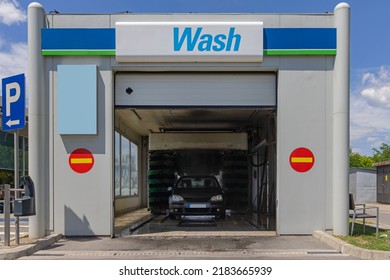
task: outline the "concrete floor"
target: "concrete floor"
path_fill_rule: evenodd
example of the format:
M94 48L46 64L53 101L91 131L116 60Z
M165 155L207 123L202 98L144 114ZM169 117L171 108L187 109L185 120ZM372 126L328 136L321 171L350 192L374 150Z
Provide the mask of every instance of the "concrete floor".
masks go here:
M19 258L23 260L46 260L51 259L74 260L80 260L84 259L93 260L123 260L128 259L135 260L164 259L168 260L173 259L266 259L315 259L319 260L330 259L357 259L348 255L342 254L310 236L268 236L246 237L241 236L231 237L217 237L209 236L187 237L143 237L138 235L121 238L65 238L44 250L39 251L30 256Z
M197 218L189 220L188 219L179 221L170 219L165 215L150 215L144 208L135 212L119 217L115 222L115 237L124 237L136 235L141 236L208 236L275 236L277 232L266 230L265 226L258 225L251 217L238 214L227 215L225 219L207 219Z
M311 236L277 236L274 231L258 230L239 216L233 215L225 220L218 220L214 223L181 223L163 216L153 216L145 208L117 218L115 228L118 238L96 237L74 238L65 238L44 250L39 251L32 255L20 259L72 259L76 260L89 259L109 260L114 259L143 259L147 260L162 259L268 259L315 259L319 260L352 259L356 258L339 252ZM387 206L381 208L381 213L386 212L381 217L385 218L388 211ZM381 218L381 223L388 220Z
M134 213L119 217L116 221L117 238L96 237L74 238L65 238L51 246L32 255L20 259L28 259L43 260L52 259L75 260L89 259L96 260L110 260L139 259L143 260L166 259L246 259L341 259L356 259L348 255L342 254L311 236L277 236L274 231L259 230L249 223L243 220L241 216L233 215L225 220L218 220L214 222L189 222L182 223L175 220L171 220L163 215L159 216L151 216L144 208Z

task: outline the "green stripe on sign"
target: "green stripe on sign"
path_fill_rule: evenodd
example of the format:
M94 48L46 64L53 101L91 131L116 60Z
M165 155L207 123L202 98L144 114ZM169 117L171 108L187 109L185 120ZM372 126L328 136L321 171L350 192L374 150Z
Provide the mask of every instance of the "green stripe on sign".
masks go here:
M42 50L41 52L43 56L116 56L116 50ZM290 49L286 50L279 49L281 50L264 49L264 55L269 56L288 56L311 55L326 55L333 56L337 54L337 50L294 50Z
M271 56L290 56L309 55L326 55L333 56L337 54L337 51L335 50L290 50L292 49L286 50L271 50L267 49L265 50L264 51L264 55Z
M115 56L116 52L115 50L42 50L41 52L43 56Z

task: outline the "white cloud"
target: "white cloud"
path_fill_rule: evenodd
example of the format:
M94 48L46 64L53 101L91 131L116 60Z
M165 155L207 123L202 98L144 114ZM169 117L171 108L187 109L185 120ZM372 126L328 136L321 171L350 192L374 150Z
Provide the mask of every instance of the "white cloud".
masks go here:
M371 106L376 107L390 108L390 69L385 67L381 67L377 73L367 72L363 74L362 79L363 89L361 90L361 94L367 101Z
M361 79L357 85L353 85L355 89L351 95L351 101L350 108L351 120L350 133L351 145L354 150L366 151L364 154L372 155L372 148L378 148L381 143L387 143L390 139L390 67L381 67L381 68L364 72L360 75Z
M378 137L373 137L369 136L368 138L367 136L367 142L377 142L378 141Z
M351 114L350 133L350 140L353 141L368 137L368 135L372 134L376 129L374 127L362 124L357 123L354 121L352 121L353 117L353 111L351 107Z
M368 88L364 89L361 93L373 107L381 107L390 108L390 86L384 85L383 86L375 88Z
M13 44L7 45L2 50L0 46L0 80L6 77L16 75L22 73L27 73L27 64L28 52L26 43L15 43ZM0 96L1 94L1 82L0 84Z
M0 50L0 62L1 60L0 69L0 76L1 78L20 73L27 71L27 43L15 43L10 45L6 50Z
M0 23L5 23L3 24L9 25L23 22L27 20L27 17L25 11L21 10L21 9L18 2L14 0L0 0Z

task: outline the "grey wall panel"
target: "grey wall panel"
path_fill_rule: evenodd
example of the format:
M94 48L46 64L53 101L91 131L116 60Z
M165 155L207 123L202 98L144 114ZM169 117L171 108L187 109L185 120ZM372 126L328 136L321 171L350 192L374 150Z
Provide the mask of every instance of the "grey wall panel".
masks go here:
M326 102L325 106L326 110L326 122L325 126L326 132L326 144L325 148L327 152L325 156L326 158L326 177L325 181L326 189L326 229L333 229L333 192L332 171L333 161L331 152L333 149L333 117L332 113L333 103L333 87L330 85L333 85L333 75L334 57L330 57L326 57L326 70L325 74L326 78Z
M111 15L111 27L115 27L115 22L130 22L161 21L238 21L264 21L264 28L272 28L283 27L287 28L296 27L306 27L310 28L317 27L333 27L333 14L320 14L316 15L310 14L302 15L284 14L280 15L276 14L172 14L168 15L160 14L118 14L114 15Z
M236 107L243 106L276 106L276 87L274 74L207 74L191 73L189 74L117 74L115 78L115 102L117 106L141 107L144 106L152 107L171 106L232 106ZM125 91L129 88L133 89L131 95Z
M372 172L358 171L356 173L356 180L355 184L356 193L355 198L356 202L365 203L371 203L376 202L376 173Z
M54 126L53 131L53 150L51 154L54 160L53 174L54 208L54 229L56 233L62 233L66 235L111 235L113 227L113 136L113 74L109 65L109 59L83 58L82 63L87 64L93 61L98 65L98 102L97 106L98 118L98 134L92 136L70 135L62 136L57 134L56 105L56 73L53 74L53 94L54 98L53 107ZM69 156L74 149L85 148L92 152L94 159L94 166L89 172L82 174L74 172L68 164ZM74 64L82 61L78 58L59 58L54 60L53 66L54 70L58 64Z
M110 28L110 15L85 15L87 14L81 15L61 14L57 14L52 17L51 24L50 28Z
M368 170L357 168L351 168L349 176L349 193L352 193L356 202L359 203L372 203L377 201L377 192L376 181L377 179L376 172L372 170Z
M356 199L357 195L356 197L357 181L357 173L353 173L351 174L350 172L349 177L349 193L353 195L356 201Z
M111 27L115 27L115 22L145 22L149 21L153 22L164 21L180 21L178 22L187 21L203 21L218 22L235 21L239 22L246 21L262 21L267 25L264 27L279 27L279 15L263 14L168 14L132 14L128 15L124 14L117 14L115 15L111 15Z
M356 195L356 201L358 202L369 203L376 202L377 198L376 185L376 174L374 173L358 172L357 174Z
M317 15L297 15L287 14L285 15L280 15L280 25L277 27L288 28L302 28L306 27L310 28L314 28L333 27L334 23L333 22L333 16L325 15L327 14Z
M277 177L278 189L277 229L279 234L309 234L318 229L325 229L326 223L326 188L325 184L327 175L326 164L326 111L326 88L328 87L325 73L326 65L325 57L300 59L298 63L295 59L282 59L278 80L278 88L277 147L278 173ZM297 172L290 167L289 158L292 151L299 147L305 147L311 150L315 158L315 162L312 169L304 173Z
M49 116L47 121L48 123L48 159L48 174L49 172L48 180L46 198L46 203L45 208L47 209L46 218L46 226L45 230L48 231L53 232L54 228L54 205L53 196L54 192L53 187L54 159L51 154L53 150L54 145L53 140L53 125L54 127L53 111L54 109L52 105L54 101L53 100L52 90L54 82L52 78L54 74L52 70L52 58L45 60L45 75L47 75L45 89L48 94L48 98Z

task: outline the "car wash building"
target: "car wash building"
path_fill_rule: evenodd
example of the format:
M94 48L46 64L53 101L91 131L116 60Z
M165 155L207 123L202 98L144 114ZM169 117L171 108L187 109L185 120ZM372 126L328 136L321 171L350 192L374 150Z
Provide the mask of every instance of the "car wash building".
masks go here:
M251 211L268 224L265 228L280 234L310 234L315 230L332 230L337 234L348 234L349 100L349 6L343 2L336 7L334 13L314 14L47 14L39 3L31 3L28 12L28 39L29 61L28 83L29 105L29 173L35 183L37 216L30 217L30 236L37 237L53 232L68 235L113 235L115 216L144 206L154 213L164 213L167 208L168 187L181 175L204 174L216 176L226 192L227 207L234 213Z

